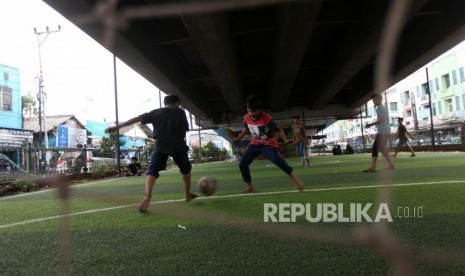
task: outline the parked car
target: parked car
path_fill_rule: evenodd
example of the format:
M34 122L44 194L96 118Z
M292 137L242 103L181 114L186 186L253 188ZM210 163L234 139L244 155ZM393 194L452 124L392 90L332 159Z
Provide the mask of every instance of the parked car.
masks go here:
M66 151L61 151L58 158L56 162L56 173L61 173L92 172L92 168L102 164L106 164L113 167L117 165L117 160L114 153L110 152L103 152L98 149L86 149L85 156L83 150ZM122 157L124 158L120 158L120 166L124 167L130 164L130 159Z
M117 165L117 161L116 154L113 152L103 152L98 149L92 149L87 151L87 157L91 159L92 159L94 167L95 166L101 164L107 164L112 166L116 166ZM126 158L125 156L120 156L120 166L124 167L125 166L129 165L131 162L130 158Z

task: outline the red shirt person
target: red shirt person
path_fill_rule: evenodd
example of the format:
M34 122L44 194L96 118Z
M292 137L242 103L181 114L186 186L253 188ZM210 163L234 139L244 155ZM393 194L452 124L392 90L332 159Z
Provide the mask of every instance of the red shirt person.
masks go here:
M274 136L274 132L279 130L282 137L285 140L284 132L278 128L271 115L263 111L259 98L255 95L251 95L247 99L246 105L247 109L247 113L244 117L244 128L242 131L232 142L236 142L243 138L247 133L250 137L250 144L248 148L241 159L239 166L243 180L247 185L246 193L253 193L255 190L252 180L249 166L258 155L262 155L276 165L287 174L298 191L303 191L303 182L294 174L293 170L279 154L278 150L279 144Z

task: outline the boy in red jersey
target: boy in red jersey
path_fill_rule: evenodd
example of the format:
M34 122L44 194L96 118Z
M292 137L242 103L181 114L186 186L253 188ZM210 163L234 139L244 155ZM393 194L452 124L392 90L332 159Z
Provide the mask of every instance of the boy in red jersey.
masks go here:
M256 95L251 95L246 100L247 113L244 117L244 129L232 142L236 142L243 138L246 134L250 134L250 144L247 150L242 157L239 165L243 180L247 184L247 188L244 192L249 193L253 193L255 190L250 173L249 165L253 162L254 158L261 154L277 166L287 174L298 191L303 191L303 183L293 172L293 168L288 165L278 152L279 145L273 133L279 129L276 124L273 120L270 114L263 112L259 99ZM279 130L280 134L284 140L287 140L281 128Z

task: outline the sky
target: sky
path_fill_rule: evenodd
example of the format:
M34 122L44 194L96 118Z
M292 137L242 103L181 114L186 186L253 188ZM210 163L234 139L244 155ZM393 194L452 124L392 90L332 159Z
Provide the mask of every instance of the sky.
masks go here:
M41 0L0 0L0 64L16 68L20 71L22 96L29 93L36 98L38 92L39 58L38 36L33 32L35 27L39 32L44 31L47 25L52 30L56 30L60 24L61 30L48 36L42 43L40 47L44 82L44 90L47 95L45 106L46 115L75 115L84 125L87 120L112 122L116 121L113 64L113 55ZM118 91L118 118L121 122L148 111L160 107L158 89L122 62L117 59ZM458 47L465 47L463 42ZM43 40L44 34L39 39Z
M39 36L42 43L40 47L42 64L44 91L47 95L45 106L46 115L75 115L84 125L87 120L112 122L116 121L113 61L113 55L78 28L41 0L0 0L0 64L19 69L21 82L21 94L36 96L38 91L39 61L39 54L38 37L34 32L34 27L39 32L45 31L47 25L50 30L56 30L60 24L62 30L51 34L44 40L45 35ZM118 118L120 122L127 120L135 116L159 107L159 89L153 85L122 62L117 59Z

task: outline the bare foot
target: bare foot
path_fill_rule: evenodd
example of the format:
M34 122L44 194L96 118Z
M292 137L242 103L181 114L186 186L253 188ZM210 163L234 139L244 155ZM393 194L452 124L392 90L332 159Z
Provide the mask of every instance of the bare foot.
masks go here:
M250 193L254 193L255 191L256 190L252 187L248 187L248 188L242 191L241 193L243 194Z
M148 212L147 211L149 206L151 202L151 197L147 197L140 203L139 207L139 211L142 213Z
M302 192L304 189L303 183L300 181L300 183L294 183L294 185L299 192Z
M188 202L192 200L193 200L199 196L196 194L192 194L192 193L188 195L185 200Z
M292 182L298 191L303 191L304 187L304 186L303 182L294 174L292 172L289 176Z

